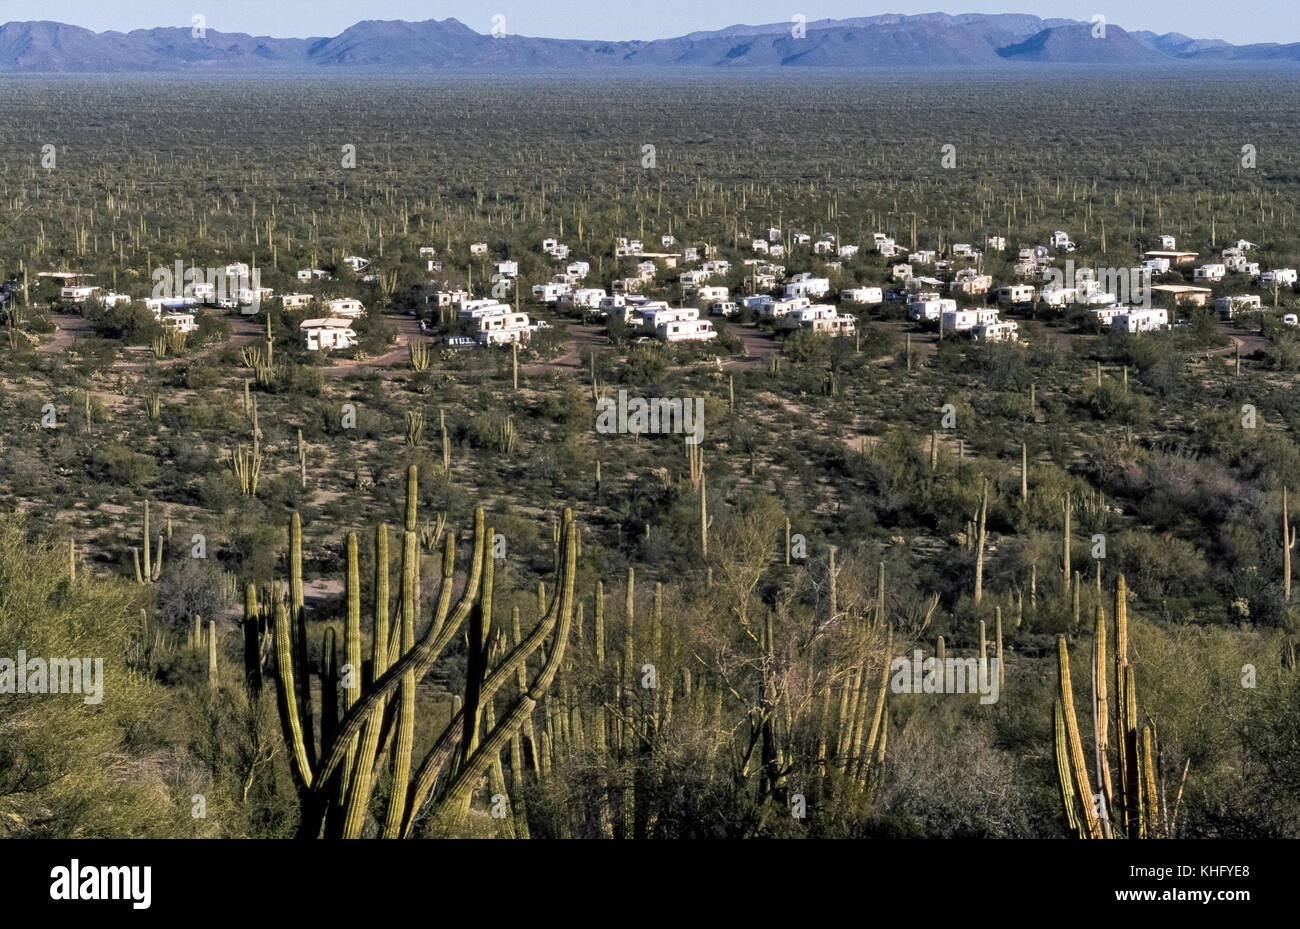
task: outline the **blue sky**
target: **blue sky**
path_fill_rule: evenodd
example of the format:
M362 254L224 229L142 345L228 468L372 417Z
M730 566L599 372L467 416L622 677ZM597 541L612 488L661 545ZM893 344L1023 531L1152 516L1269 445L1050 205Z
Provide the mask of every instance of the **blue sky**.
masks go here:
M509 33L562 38L654 39L741 23L786 22L799 13L811 20L891 13L951 12L1015 12L1088 21L1096 12L1124 28L1181 32L1197 38L1221 38L1233 42L1300 42L1300 21L1294 0L1245 0L1227 5L1221 0L1087 0L962 0L949 7L933 0L885 0L872 3L850 0L658 0L644 4L631 0L364 0L145 0L0 0L0 22L41 19L66 22L100 31L109 29L126 30L163 25L189 25L194 14L203 13L210 28L222 31L297 37L334 35L360 19L441 19L453 16L480 32L490 32L493 14L504 15Z

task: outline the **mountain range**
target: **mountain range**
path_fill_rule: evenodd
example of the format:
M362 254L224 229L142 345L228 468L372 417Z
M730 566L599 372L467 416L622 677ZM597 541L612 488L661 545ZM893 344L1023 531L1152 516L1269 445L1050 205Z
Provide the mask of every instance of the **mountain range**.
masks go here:
M1233 62L1300 63L1300 43L1235 45L1219 40L1197 40L1178 33L1129 32L1110 23L1099 38L1092 23L1019 14L892 14L804 23L799 37L792 22L735 26L654 41L597 41L484 35L456 20L362 21L333 37L279 38L208 30L196 38L188 27L99 32L53 21L11 22L0 26L0 73L22 74L176 72L248 73L365 71L389 73L510 73L630 70L795 68L844 70L890 68L1013 68L1019 65L1119 65L1142 66Z

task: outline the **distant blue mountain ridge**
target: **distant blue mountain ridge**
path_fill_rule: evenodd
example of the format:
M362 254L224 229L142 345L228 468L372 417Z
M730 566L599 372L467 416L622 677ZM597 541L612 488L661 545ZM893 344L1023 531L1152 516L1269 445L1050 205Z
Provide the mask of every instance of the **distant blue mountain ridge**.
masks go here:
M1178 33L1129 32L1111 23L1103 29L1091 23L1018 14L892 14L837 20L741 25L654 41L593 41L482 34L454 19L421 21L361 21L335 37L279 38L208 30L196 38L189 26L103 33L56 22L13 22L0 26L0 72L22 74L193 72L246 73L361 71L408 73L511 73L634 70L797 68L838 70L982 68L995 69L1050 65L1180 65L1233 62L1300 63L1300 43L1235 45L1219 40L1197 40Z

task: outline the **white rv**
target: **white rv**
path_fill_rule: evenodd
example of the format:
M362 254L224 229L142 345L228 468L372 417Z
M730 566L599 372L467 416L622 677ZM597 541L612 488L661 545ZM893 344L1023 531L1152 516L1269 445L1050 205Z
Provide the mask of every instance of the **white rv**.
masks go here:
M300 324L300 340L307 351L317 351L352 348L356 345L357 337L348 320L336 318L322 318L306 320Z

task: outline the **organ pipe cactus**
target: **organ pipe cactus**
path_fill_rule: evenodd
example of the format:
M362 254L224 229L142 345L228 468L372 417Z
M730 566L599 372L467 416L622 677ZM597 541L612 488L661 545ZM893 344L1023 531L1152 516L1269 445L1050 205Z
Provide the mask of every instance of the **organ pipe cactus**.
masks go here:
M410 448L418 445L422 439L424 427L424 420L423 413L419 411L406 411L405 416L405 441Z
M412 367L417 373L427 371L430 361L430 351L427 343L421 343L411 342L409 345L409 354Z
M245 496L252 497L256 496L262 461L262 457L259 444L255 442L251 448L241 443L232 454L232 470L240 486L241 493Z
M869 801L873 799L880 783L879 778L883 771L885 752L886 731L888 726L886 699L889 683L889 660L883 660L881 666L872 721L866 744L857 755L856 766L858 787L867 792ZM892 654L893 631L891 627L887 633L885 656Z
M374 783L375 761L383 726L384 710L383 705L374 707L362 727L361 733L349 745L349 756L352 760L350 776L346 759L340 787L342 794L339 804L343 811L342 837L359 838L362 833ZM389 667L388 652L389 575L387 527L382 524L376 528L371 682L379 679ZM351 570L352 560L349 554L348 593L349 605L355 597L359 606L359 574ZM344 648L352 654L352 644L348 639ZM344 637L353 626L350 615ZM349 711L356 704L354 700L349 703ZM350 751L353 744L357 745L356 752Z
M518 434L513 422L513 416L508 416L502 423L499 430L498 447L502 454L513 455L518 446Z
M1079 836L1089 838L1102 838L1102 832L1088 775L1075 710L1066 637L1061 634L1058 638L1058 703L1064 727L1058 727L1058 736L1063 737L1063 744L1057 743L1058 758L1063 752L1070 776L1071 788L1067 808L1067 820L1079 822Z
M1120 574L1116 588L1114 676L1117 776L1113 781L1109 767L1110 688L1104 611L1099 606L1095 616L1092 670L1095 767L1098 791L1095 798L1083 757L1070 686L1068 654L1064 636L1058 637L1058 677L1060 687L1054 711L1059 784L1070 830L1081 838L1110 838L1119 827L1128 838L1144 838L1173 833L1173 819L1162 825L1162 806L1156 778L1156 734L1153 724L1140 724L1134 674L1128 658L1128 635L1125 578Z
M1070 832L1077 837L1086 839L1086 832L1080 818L1075 798L1076 794L1073 776L1071 772L1068 747L1068 735L1062 703L1059 696L1055 699L1053 708L1054 728L1054 750L1059 786L1063 807Z
M355 687L344 681L344 713L331 733L323 735L318 758L314 757L311 712L300 683L310 674L288 604L279 601L275 611L277 690L282 728L300 801L302 836L360 836L363 832L383 757L379 750L386 709L395 708L395 757L383 815L378 817L383 836L412 836L427 815L442 828L462 829L469 801L480 777L491 769L499 774L501 754L524 730L539 701L548 692L564 660L573 612L579 529L568 510L563 517L560 568L547 607L528 632L512 637L511 646L494 662L492 650L480 650L466 678L466 697L417 765L414 751L415 689L450 643L467 632L484 637L490 630L492 597L492 551L482 508L475 514L473 552L464 584L455 582L455 535L444 536L441 586L430 624L416 637L418 539L413 528L403 532L402 614L395 638L387 627L387 539L384 527L377 532L372 671L367 680L360 680L353 667ZM355 567L356 545L349 539L344 653L350 666L360 655L359 579ZM300 605L300 530L296 518L291 533L292 602ZM547 765L544 733L532 745L534 755ZM540 667L530 674L529 661L541 653ZM415 506L414 480L408 486L408 504Z
M1114 806L1113 784L1108 761L1109 747L1109 709L1107 679L1107 638L1104 609L1098 603L1095 613L1092 672L1094 740L1096 771L1099 787L1104 798L1107 817Z

